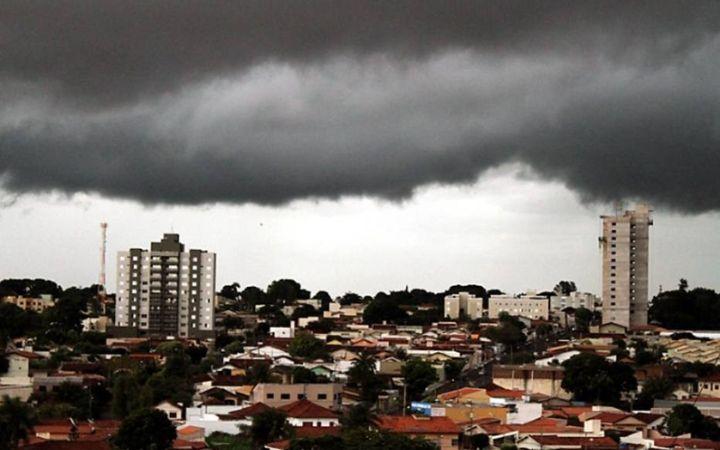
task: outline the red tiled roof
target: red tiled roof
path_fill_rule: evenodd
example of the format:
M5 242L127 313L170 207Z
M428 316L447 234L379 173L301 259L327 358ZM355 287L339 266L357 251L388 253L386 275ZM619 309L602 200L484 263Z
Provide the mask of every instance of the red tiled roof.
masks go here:
M234 418L245 418L254 416L261 413L272 409L271 407L261 402L257 402L247 407L229 412L228 415Z
M316 404L306 399L301 399L287 405L277 408L288 415L288 417L297 418L338 418L339 416L331 410Z
M598 419L603 423L607 423L612 424L631 416L630 414L626 413L604 412L599 413L588 418L591 419Z
M197 450L208 449L207 445L202 441L188 441L180 439L174 439L172 448L176 450Z
M108 441L54 441L44 441L20 447L25 450L112 450L112 448L108 442Z
M662 438L654 439L654 445L657 447L671 447L700 448L720 449L720 442L715 442L707 439L691 438L682 438L674 437L672 438Z
M380 416L375 423L380 428L395 432L407 434L458 434L461 430L452 420L446 417L405 416Z
M486 392L489 397L498 398L504 398L521 399L525 392L520 390L496 389L494 390L489 390Z
M451 391L438 395L438 399L442 401L447 401L459 398L464 396L470 394L481 391L483 390L479 388L465 387Z
M204 428L199 427L190 425L186 426L186 427L178 429L177 432L178 435L185 435L194 434L200 432L204 432Z
M537 435L529 436L543 446L576 446L584 448L582 449L591 448L618 448L618 444L611 438L606 436L600 437L569 437L559 436Z

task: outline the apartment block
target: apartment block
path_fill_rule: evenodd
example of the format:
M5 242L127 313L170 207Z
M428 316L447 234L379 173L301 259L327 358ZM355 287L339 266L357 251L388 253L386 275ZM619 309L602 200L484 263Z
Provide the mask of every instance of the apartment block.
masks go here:
M602 255L602 284L603 322L614 322L629 328L647 325L648 295L649 228L653 223L650 215L651 211L647 205L640 204L633 210L628 210L623 213L610 216L602 216L602 235L600 239Z
M566 308L572 308L576 309L583 308L593 311L596 309L596 305L600 305L600 298L591 293L572 292L568 295L555 295L550 297L550 308L552 313L557 314L561 313Z
M540 319L547 320L549 317L549 300L546 296L530 295L517 296L501 295L494 295L489 298L488 317L492 319L497 319L500 313L505 312L512 316L520 316L532 319Z
M164 234L161 241L151 243L150 250L135 248L117 253L117 294L115 323L118 329L125 330L126 334L161 337L171 336L180 337L214 337L214 304L216 273L216 253L194 249L186 251L177 234Z
M483 316L483 297L477 297L467 292L458 292L460 293L448 295L444 299L444 317L451 319L458 319L461 317L467 317L471 319L477 319Z

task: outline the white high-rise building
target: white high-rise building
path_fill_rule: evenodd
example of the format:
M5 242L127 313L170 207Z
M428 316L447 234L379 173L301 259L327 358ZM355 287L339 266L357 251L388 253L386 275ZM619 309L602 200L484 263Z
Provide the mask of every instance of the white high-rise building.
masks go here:
M458 319L462 317L466 317L472 320L482 317L483 313L483 297L477 297L467 292L458 292L460 293L447 295L444 299L444 317L451 319Z
M116 327L130 334L143 336L210 337L214 336L214 308L216 261L215 253L193 249L186 252L177 234L165 234L160 242L152 242L150 251L137 248L119 252L117 256L117 294L115 320Z
M622 214L602 217L602 236L600 240L602 251L602 302L603 322L613 322L629 328L647 325L648 293L649 227L653 222L650 215L651 211L647 205L640 204L633 210L626 211Z

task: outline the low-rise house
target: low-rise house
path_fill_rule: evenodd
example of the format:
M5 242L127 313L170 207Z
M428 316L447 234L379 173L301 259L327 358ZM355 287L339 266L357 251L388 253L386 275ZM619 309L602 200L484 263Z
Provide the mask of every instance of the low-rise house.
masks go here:
M339 419L339 415L327 408L323 407L308 400L303 399L278 408L278 409L287 415L287 420L290 425L297 427L305 426L326 427L334 427L340 425Z
M529 435L519 439L517 443L518 448L524 450L617 450L620 446L611 438L606 436L590 437L571 437L538 435Z
M506 389L515 390L521 390L528 393L543 394L552 397L558 397L563 399L567 399L571 398L571 394L564 390L561 386L562 380L564 376L564 368L561 366L539 366L531 364L523 365L494 365L492 371L493 383Z
M178 421L183 419L183 406L179 404L169 401L164 401L156 405L154 409L164 412L168 417L172 421Z
M392 356L389 356L382 359L375 360L376 371L378 375L393 376L400 376L404 365L404 361L396 357Z
M0 384L9 385L25 385L32 384L32 380L30 376L30 362L34 360L40 360L45 358L42 355L32 352L20 350L10 350L6 355L8 362L8 370L4 373L0 374Z
M460 427L447 417L432 417L411 415L409 416L379 416L376 422L376 426L381 429L402 434L411 437L419 437L427 440L435 444L441 450L456 450L460 448Z

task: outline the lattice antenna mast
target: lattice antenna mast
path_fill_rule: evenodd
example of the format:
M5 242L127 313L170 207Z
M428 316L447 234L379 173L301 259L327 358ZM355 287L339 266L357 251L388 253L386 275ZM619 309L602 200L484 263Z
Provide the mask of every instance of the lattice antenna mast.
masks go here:
M98 284L99 284L99 289L103 292L105 292L106 278L106 256L107 234L107 230L108 224L104 222L100 223L101 234L100 257L100 268Z

